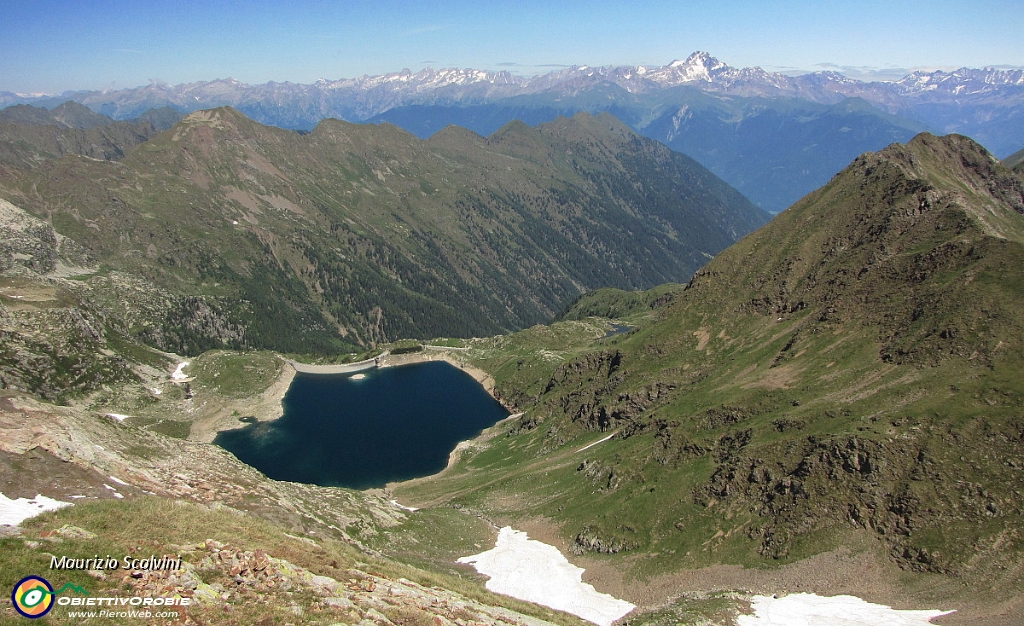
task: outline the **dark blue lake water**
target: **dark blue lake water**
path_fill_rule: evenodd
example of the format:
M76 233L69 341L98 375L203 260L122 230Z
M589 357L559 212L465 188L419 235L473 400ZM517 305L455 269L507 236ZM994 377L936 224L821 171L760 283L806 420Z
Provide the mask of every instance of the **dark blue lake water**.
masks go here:
M633 329L633 326L613 324L611 329L607 331L603 338L608 338L620 334L625 333Z
M350 375L323 375L297 374L283 399L284 415L274 422L257 423L218 434L214 442L273 479L360 489L383 486L388 482L435 474L445 467L449 455L459 441L469 439L510 414L471 377L460 369L441 361L363 371L365 378L355 381Z

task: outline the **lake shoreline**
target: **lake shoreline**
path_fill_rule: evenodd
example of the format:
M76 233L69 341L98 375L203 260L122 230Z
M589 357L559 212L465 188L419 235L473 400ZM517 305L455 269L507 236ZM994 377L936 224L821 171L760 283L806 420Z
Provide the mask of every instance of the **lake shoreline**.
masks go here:
M284 411L283 400L297 372L284 357L277 355L280 365L276 379L253 401L244 400L227 403L212 415L193 422L190 431L189 440L205 443L212 443L215 437L221 432L233 430L247 425L239 420L239 416L253 417L258 422L274 421L282 416Z
M486 392L500 402L494 395L495 382L493 377L488 373L467 363L450 352L434 348L429 351L425 350L420 352L400 354L387 354L382 358L380 367L390 367L435 361L443 361L466 372L483 387Z
M379 357L379 366L375 366L372 359L359 363L354 370L351 363L337 366L321 366L298 363L278 354L281 363L276 380L251 404L233 402L219 410L213 415L194 422L189 437L192 441L211 443L218 433L245 427L238 419L238 414L255 418L256 422L269 422L279 419L284 413L283 399L297 374L327 375L350 374L376 369L436 361L443 361L464 371L480 384L490 396L501 402L494 394L495 382L493 377L485 371L470 365L456 355L440 347L433 347L428 351L394 355L387 352Z
M213 441L247 463L274 479L327 486L340 486L359 490L384 486L386 482L433 474L446 466L451 449L509 415L480 382L489 378L480 372L468 372L457 359L433 353L380 358L380 367L364 376L359 373L310 374L284 364L285 375L278 380L292 379L286 395L288 402L284 415L275 409L272 420L261 425L245 414L247 425L219 432Z

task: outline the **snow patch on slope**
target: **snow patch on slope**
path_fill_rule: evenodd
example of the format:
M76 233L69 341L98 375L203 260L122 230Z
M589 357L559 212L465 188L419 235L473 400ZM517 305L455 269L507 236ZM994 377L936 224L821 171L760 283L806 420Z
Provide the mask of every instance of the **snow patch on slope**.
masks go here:
M572 565L555 547L528 538L526 533L507 526L501 529L494 549L479 554L458 559L458 563L472 563L478 572L490 577L486 584L488 590L570 613L601 626L607 626L635 608L633 604L596 591L593 586L582 582L583 569Z
M782 597L754 596L750 602L755 614L738 616L737 626L810 626L814 625L845 626L919 626L931 623L931 619L954 611L928 610L896 610L887 606L869 603L857 597L845 595L826 597L805 593L799 593Z
M55 500L39 494L33 499L20 498L13 500L0 493L0 525L7 525L16 526L26 519L36 516L44 512L70 506L72 503Z

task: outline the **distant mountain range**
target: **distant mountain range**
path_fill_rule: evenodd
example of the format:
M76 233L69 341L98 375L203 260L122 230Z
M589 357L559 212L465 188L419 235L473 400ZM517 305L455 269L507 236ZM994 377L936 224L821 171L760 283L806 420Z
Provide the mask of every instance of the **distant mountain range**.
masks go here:
M147 109L168 105L184 112L228 104L249 115L262 107L264 116L275 116L275 120L254 116L257 121L279 125L289 116L298 123L290 126L309 129L322 118L333 117L354 121L365 120L399 106L442 103L470 105L509 97L547 93L573 95L599 84L613 84L632 94L644 94L678 86L694 86L711 93L747 97L798 98L829 105L854 96L896 115L912 112L917 104L946 102L954 96L958 101L1017 97L1024 93L1024 70L960 69L953 72L915 72L898 81L861 82L831 71L792 76L751 68L734 68L704 52L694 52L684 61L677 60L662 67L628 66L575 66L534 77L470 69L425 69L415 73L408 70L381 75L337 80L320 80L312 84L276 83L248 85L230 78L171 86L162 82L124 90L66 92L57 96L21 95L0 91L0 105L35 103L46 105L74 100L116 119L135 117Z
M612 113L634 129L698 160L765 209L777 212L823 183L859 153L908 140L919 131L968 134L1001 158L1024 147L1024 70L964 69L948 72L916 72L894 82L860 82L831 71L789 76L753 68L734 68L704 52L695 52L686 59L660 67L630 66L575 66L534 77L469 69L428 69L303 84L285 82L248 85L229 78L173 86L161 83L125 90L68 92L57 96L29 96L0 92L0 105L33 104L50 108L71 100L118 120L134 118L151 108L170 107L184 113L228 104L260 123L307 131L324 118L394 123L424 138L448 124L458 124L485 136L513 118L535 124L580 111Z

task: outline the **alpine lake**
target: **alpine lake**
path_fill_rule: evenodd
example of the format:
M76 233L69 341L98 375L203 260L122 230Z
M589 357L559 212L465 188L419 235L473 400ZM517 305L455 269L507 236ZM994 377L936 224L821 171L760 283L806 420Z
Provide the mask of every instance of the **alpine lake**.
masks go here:
M476 380L460 369L441 360L368 370L354 374L296 374L282 401L284 415L275 421L251 423L244 427L219 433L213 442L234 454L238 459L277 480L360 489L383 487L386 483L430 475L443 470L456 443L475 437L485 428L510 415Z

